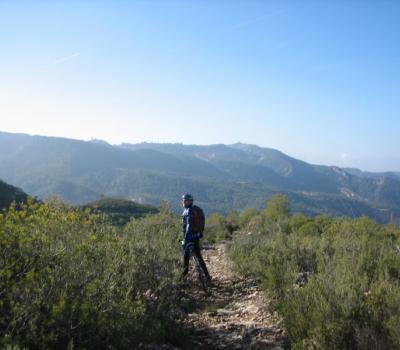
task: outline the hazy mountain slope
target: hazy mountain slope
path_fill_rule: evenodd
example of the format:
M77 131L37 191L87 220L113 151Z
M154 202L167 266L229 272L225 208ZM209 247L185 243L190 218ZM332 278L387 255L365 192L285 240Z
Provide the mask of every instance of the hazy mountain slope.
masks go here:
M145 149L133 152L105 144L80 141L62 138L33 136L17 137L22 142L18 144L4 140L1 132L0 137L0 151L3 155L0 159L5 167L9 166L8 172L18 177L21 171L27 167L35 174L41 175L45 173L60 174L71 176L77 176L89 172L107 171L111 169L121 168L134 169L140 168L175 173L183 175L197 174L207 176L217 176L221 173L211 165L198 159L190 159L184 160L150 149Z
M223 175L220 171L207 162L194 158L183 160L170 155L149 149L137 151L132 151L104 144L58 138L18 135L15 140L7 133L0 133L0 166L0 177L14 183L28 191L42 197L46 197L52 194L60 195L73 202L85 202L89 200L93 200L101 193L109 191L110 184L117 180L120 173L142 169L180 176L187 176L192 175L217 177ZM83 198L77 198L74 192L78 195L82 193Z
M21 190L0 180L0 210L5 209L3 208L8 208L14 200L17 204L26 201L28 197L26 193L25 193Z
M391 177L396 179L400 179L400 172L395 172L391 171L385 172L375 172L361 171L360 169L352 168L344 168L345 171L350 174L363 178L369 178L376 179L382 177Z
M148 149L159 150L178 157L196 157L209 162L222 171L227 172L232 178L253 181L258 181L267 182L270 186L306 190L337 193L340 192L336 186L335 182L321 174L316 167L290 157L276 150L238 143L233 145L221 145L199 146L176 144L163 144L144 143L135 145L122 144L122 147L133 150L144 149Z
M216 160L222 160L230 162L239 162L245 164L253 164L257 161L257 157L246 152L223 144L208 145L204 146L194 145L186 145L177 143L173 144L147 143L129 144L123 143L120 147L133 150L144 149L151 149L156 150L176 156L183 157L195 157L200 159L209 161Z
M226 172L230 177L237 180L261 182L270 186L294 190L338 194L349 194L353 193L360 198L367 199L372 186L378 186L371 183L369 177L359 176L347 172L341 168L316 165L312 165L288 156L277 150L239 143L231 145L221 145L201 146L173 144L142 143L133 145L123 144L123 148L135 150L151 149L161 151L179 157L197 157L209 162L222 171ZM363 193L364 188L367 192Z
M390 214L396 216L400 208L400 181L394 173L372 176L355 170L349 171L340 168L309 164L286 155L276 150L246 144L198 146L194 145L145 143L114 146L101 141L89 142L61 138L33 136L18 134L0 133L0 177L41 198L57 195L72 203L81 204L96 200L102 195L131 199L143 203L158 204L161 199L169 200L177 211L179 206L179 195L184 192L193 192L207 212L216 211L227 212L231 210L263 206L267 198L277 192L285 192L292 200L294 209L311 214L323 213L354 216L365 214L381 220Z

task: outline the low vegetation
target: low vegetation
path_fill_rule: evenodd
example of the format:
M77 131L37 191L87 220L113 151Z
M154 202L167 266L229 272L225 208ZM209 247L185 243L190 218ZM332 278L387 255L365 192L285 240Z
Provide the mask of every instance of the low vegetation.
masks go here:
M178 301L172 283L177 278L180 259L180 248L177 242L177 233L180 229L179 221L171 212L163 211L150 217L132 220L122 228L110 225L102 216L91 214L89 210L74 209L56 201L40 205L30 201L19 210L13 206L0 216L0 348L19 349L136 349L140 344L168 340L179 344L179 329L169 315L169 311Z
M241 234L237 235L230 247L230 255L234 262L236 269L243 274L255 276L270 296L275 298L277 309L283 318L293 349L400 349L400 227L393 225L380 225L365 217L354 219L335 219L325 216L319 216L312 218L301 215L291 215L289 203L284 196L276 196L270 201L265 209L259 212L248 211L241 214Z
M105 201L106 208L118 208L114 211L75 208L55 200L44 204L29 200L17 208L14 204L0 215L0 349L125 349L140 348L145 344L167 342L180 344L184 338L171 310L179 310L180 302L175 286L180 273L181 252L179 243L181 228L180 220L165 203L155 214L128 218L114 216L122 202ZM229 254L237 271L244 275L255 277L269 296L275 300L276 309L282 317L293 349L400 349L400 228L395 225L380 225L368 218L340 219L321 215L313 218L298 214L292 214L289 200L282 194L271 198L264 210L248 209L242 212L233 212L229 215L214 214L208 217L203 242L213 243L223 239L230 239Z

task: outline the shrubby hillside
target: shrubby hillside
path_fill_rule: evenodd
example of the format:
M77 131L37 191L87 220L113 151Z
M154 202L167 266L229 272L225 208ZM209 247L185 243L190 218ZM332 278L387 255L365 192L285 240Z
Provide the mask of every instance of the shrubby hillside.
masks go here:
M266 208L260 211L253 210L232 216L231 222L236 223L242 232L236 235L230 247L230 255L237 270L244 275L250 275L258 279L268 295L275 299L276 310L283 318L293 349L350 349L354 350L377 349L400 349L400 227L396 225L380 225L366 217L354 219L340 219L322 215L313 218L298 214L292 215L287 197L279 194L269 202Z
M171 311L179 301L174 283L177 279L181 251L176 237L180 227L178 218L170 212L164 211L145 218L136 219L121 227L112 226L102 215L91 214L90 209L84 210L71 207L56 201L40 205L30 200L17 210L13 207L0 215L0 349L135 349L144 344L169 341L179 345L184 339Z
M104 198L84 208L73 207L56 200L41 204L29 199L18 207L12 205L0 215L0 244L2 251L0 258L0 347L11 349L107 349L111 348L126 349L142 347L148 344L171 343L185 347L184 312L177 282L181 273L180 218L165 205L159 209L117 199ZM242 212L233 211L227 216L217 213L208 216L203 244L229 240L229 255L237 272L258 281L282 318L293 349L400 349L400 229L398 225L381 225L366 217L351 219L321 215L313 217L293 213L288 197L278 193L261 209L250 208Z

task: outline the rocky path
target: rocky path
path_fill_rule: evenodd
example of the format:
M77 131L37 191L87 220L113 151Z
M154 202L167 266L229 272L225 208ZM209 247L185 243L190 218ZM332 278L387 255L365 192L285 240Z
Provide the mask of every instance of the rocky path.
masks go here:
M226 243L220 243L203 250L203 255L213 279L213 284L208 295L199 289L187 291L182 297L193 309L188 309L186 318L188 326L192 329L190 340L190 349L200 350L205 349L268 349L281 350L287 348L287 343L285 333L276 314L271 311L269 302L254 280L239 277L234 273L229 259L226 254Z

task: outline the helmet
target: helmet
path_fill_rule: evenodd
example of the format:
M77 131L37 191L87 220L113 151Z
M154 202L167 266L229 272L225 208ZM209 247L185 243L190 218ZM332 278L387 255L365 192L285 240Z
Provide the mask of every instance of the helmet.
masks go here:
M181 196L182 200L187 200L191 201L189 200L193 201L193 196L190 194L187 193Z

